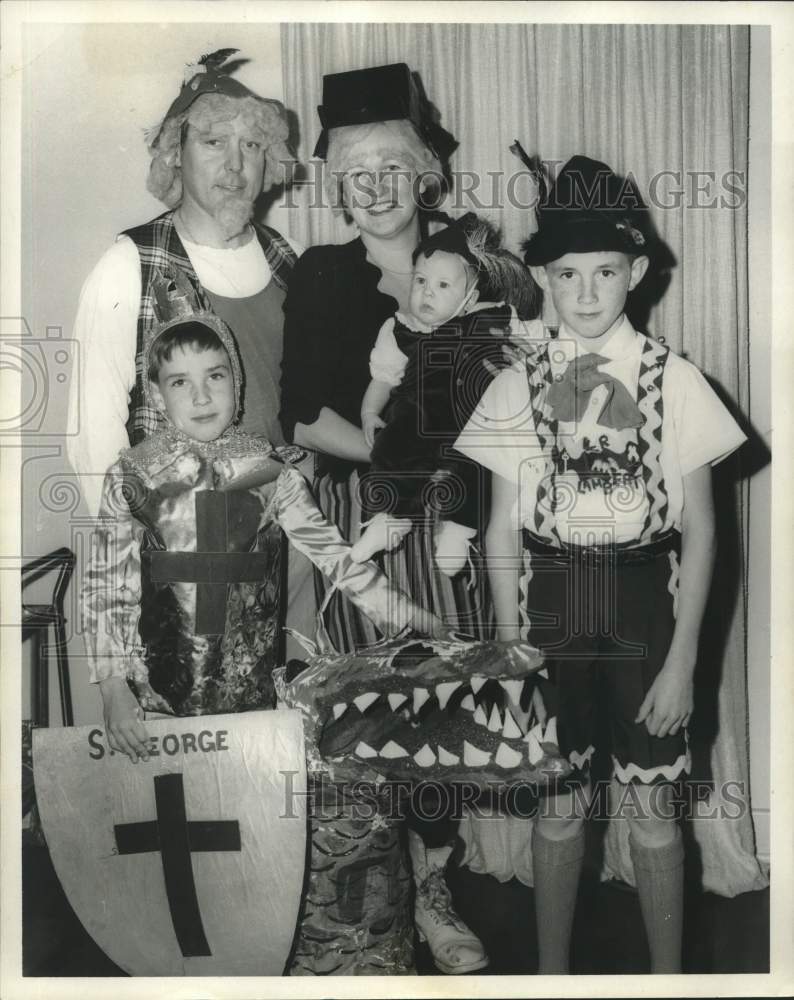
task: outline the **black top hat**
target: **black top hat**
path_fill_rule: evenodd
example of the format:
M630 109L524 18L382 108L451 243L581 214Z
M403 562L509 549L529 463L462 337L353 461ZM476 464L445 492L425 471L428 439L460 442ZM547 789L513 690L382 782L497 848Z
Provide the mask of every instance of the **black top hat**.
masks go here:
M648 253L650 227L647 218L647 210L633 180L617 176L607 165L584 156L575 156L564 165L544 202L539 204L536 211L538 230L523 246L525 262L530 265L544 265L569 253L580 253L596 251L618 251L635 255Z
M452 136L431 118L430 110L409 67L404 62L371 68L325 75L323 79L323 103L317 109L323 128L316 145L313 156L325 159L327 154L329 129L338 127L404 119L410 120L432 151L443 161L458 145Z

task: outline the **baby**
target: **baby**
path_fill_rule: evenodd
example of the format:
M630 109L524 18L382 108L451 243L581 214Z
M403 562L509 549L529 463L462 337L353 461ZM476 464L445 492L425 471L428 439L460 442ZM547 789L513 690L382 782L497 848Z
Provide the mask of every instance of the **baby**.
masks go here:
M465 565L471 540L477 533L480 519L480 470L453 450L453 445L490 380L506 364L505 341L520 338L518 317L526 318L534 304L533 288L528 272L517 258L500 247L495 229L471 213L421 242L414 253L414 270L407 315L398 312L382 326L370 357L371 381L363 398L361 414L363 432L371 449L371 471L362 481L364 507L375 497L385 498L389 510L377 510L351 553L354 560L366 560L375 553L395 548L429 508L442 518L435 534L435 559L440 570L452 577ZM500 301L481 303L481 294Z

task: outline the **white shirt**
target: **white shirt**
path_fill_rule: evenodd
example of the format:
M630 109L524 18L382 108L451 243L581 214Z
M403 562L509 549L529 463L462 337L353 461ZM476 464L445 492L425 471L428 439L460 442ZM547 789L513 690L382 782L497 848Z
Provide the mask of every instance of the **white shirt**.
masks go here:
M98 512L104 473L129 444L126 430L129 394L134 385L138 318L141 294L141 273L137 247L129 237L121 236L102 256L88 277L81 292L74 328L74 337L79 342L78 369L71 379L69 402L70 419L78 426L78 434L66 438L68 459L78 477L89 512L94 515ZM202 286L210 292L227 297L240 298L255 295L270 283L272 273L256 236L240 248L212 248L181 239ZM290 242L298 255L303 249Z
M588 525L608 525L617 542L633 541L640 536L649 504L642 479L634 481L625 472L632 464L632 445L636 450L636 430L602 427L597 420L604 401L605 386L593 389L587 409L578 421L558 425L557 446L564 455L555 478L560 491L554 526L565 542ZM746 437L700 372L692 363L670 352L661 385L664 410L660 462L669 504L663 527L680 529L683 506L683 477L705 464L715 464L741 445ZM524 364L503 371L489 386L454 447L518 487L513 513L514 528L526 525L535 529L532 519L538 499L538 489L546 473L546 462L536 434ZM641 355L646 339L625 320L598 353L607 360L598 370L622 382L635 400ZM574 358L589 350L561 327L558 338L548 350L552 376L560 375ZM597 488L582 489L582 474L575 469L590 466L584 485ZM619 484L610 490L612 479Z

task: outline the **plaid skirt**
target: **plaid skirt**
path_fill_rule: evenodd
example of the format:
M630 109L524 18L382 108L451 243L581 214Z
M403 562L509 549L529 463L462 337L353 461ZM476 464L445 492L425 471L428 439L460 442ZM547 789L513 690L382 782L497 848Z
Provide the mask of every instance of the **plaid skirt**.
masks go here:
M490 638L493 634L493 615L484 557L473 551L469 566L452 578L440 572L434 565L432 523L417 523L397 550L384 553L377 559L393 584L408 593L415 602L436 615L450 628L478 639ZM358 471L354 470L346 479L326 473L315 478L313 486L315 498L326 517L338 526L342 534L353 544L360 536L362 515ZM326 625L331 639L339 652L349 652L378 641L381 637L368 618L340 593L334 593L325 612ZM319 608L330 584L317 570L314 578Z

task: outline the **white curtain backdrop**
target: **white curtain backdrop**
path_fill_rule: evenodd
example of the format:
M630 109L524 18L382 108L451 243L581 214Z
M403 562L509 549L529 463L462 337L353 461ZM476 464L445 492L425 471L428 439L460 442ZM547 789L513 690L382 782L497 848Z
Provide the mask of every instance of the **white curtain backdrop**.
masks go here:
M442 123L461 143L450 160L459 182L444 206L455 216L474 209L502 227L506 245L515 251L534 228L533 212L524 207L534 194L509 146L517 137L527 151L560 164L578 152L606 162L619 174L632 173L644 195L656 192L651 209L657 231L674 256L665 293L643 311L641 326L695 363L714 381L737 414L748 411L748 368L746 190L749 74L749 29L736 26L400 24L287 24L281 28L285 102L300 124L299 158L308 162L320 129L316 109L322 100L322 74L403 61L419 74ZM704 656L706 684L713 679L713 718L707 734L707 764L716 789L707 808L713 810L727 781L748 783L744 589L746 518L745 491L724 475L718 480L721 532L718 580L731 583L716 590L711 614L721 625ZM704 886L729 896L767 884L755 856L751 817L746 803L738 819L701 818L691 825L701 853ZM323 208L309 208L316 189L306 186L293 193L299 209L291 213L291 234L306 245L345 241L355 235ZM490 839L490 853L507 852L528 872L525 825L484 823L484 831L469 831L471 864L477 866L478 837ZM605 870L633 882L624 823L612 822L606 839ZM505 197L512 183L515 205Z

